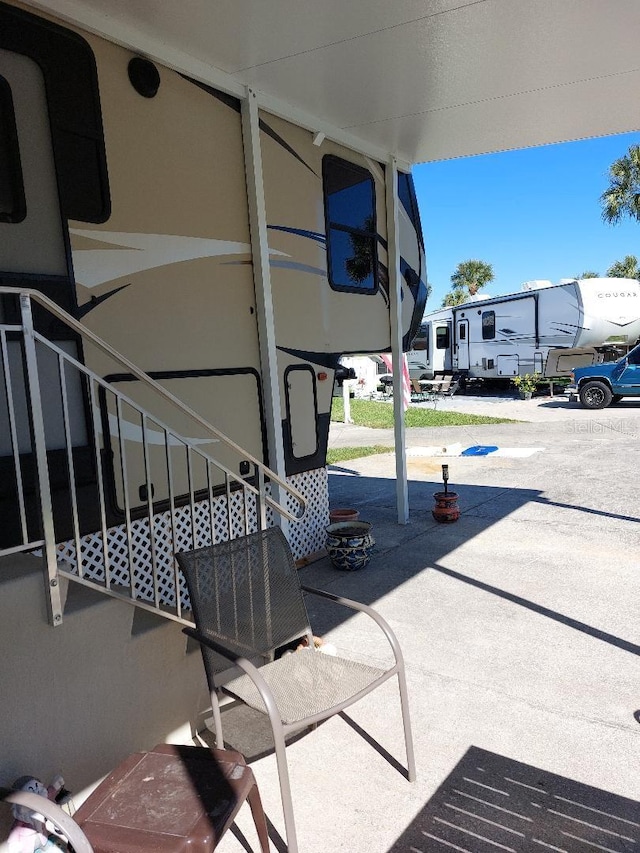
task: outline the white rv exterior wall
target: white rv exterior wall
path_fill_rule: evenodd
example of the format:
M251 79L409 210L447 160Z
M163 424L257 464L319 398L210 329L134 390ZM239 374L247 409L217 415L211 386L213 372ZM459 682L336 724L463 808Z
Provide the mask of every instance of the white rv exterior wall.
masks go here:
M599 278L586 280L579 282L579 290L584 316L584 329L579 336L577 346L597 346L601 341L615 338L619 343L630 346L634 344L640 336L640 283L634 279Z
M608 343L633 345L640 335L640 282L631 279L596 278L578 281L568 280L556 286L544 281L527 282L521 292L496 297L474 299L453 308L447 308L425 315L422 325L428 327L428 345L426 350L413 350L407 354L411 376L430 378L440 369L468 372L468 377L486 379L507 379L515 374L544 373L548 354L551 349L570 349L602 346ZM437 327L448 323L452 326L451 348L447 351L438 350L435 343ZM495 338L483 339L482 318L485 312L495 312ZM467 324L466 344L461 335L461 326ZM468 352L468 366L465 359Z
M450 371L452 366L452 348L441 348L437 346L437 330L449 327L449 340L452 341L452 335L453 313L451 308L445 308L430 313L424 317L422 326L427 326L427 338L425 348L411 350L407 354L408 366L411 378L419 379L421 378L430 379L438 372Z

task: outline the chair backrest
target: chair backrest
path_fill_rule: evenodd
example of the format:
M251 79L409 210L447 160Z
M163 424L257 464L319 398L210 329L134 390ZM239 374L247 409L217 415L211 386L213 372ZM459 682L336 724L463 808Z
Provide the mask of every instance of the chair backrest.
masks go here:
M434 375L434 380L439 380L439 384L436 389L436 391L439 395L446 396L453 396L459 387L459 379L457 375L436 372Z
M196 628L233 653L250 658L257 655L266 656L274 650L304 635L309 629L309 622L297 571L289 545L280 527L274 527L245 536L195 550L176 554L177 561L185 576ZM229 662L203 646L203 654L209 682L216 673L229 668Z
M445 392L447 396L453 396L459 388L460 383L460 379L458 375L451 375L449 384Z

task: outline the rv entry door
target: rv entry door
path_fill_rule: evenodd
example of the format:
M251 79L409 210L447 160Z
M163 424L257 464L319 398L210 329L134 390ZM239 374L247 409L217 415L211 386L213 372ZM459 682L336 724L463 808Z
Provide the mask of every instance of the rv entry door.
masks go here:
M3 284L40 290L69 311L72 305L71 283L55 165L46 90L43 73L37 63L27 56L0 48L0 280ZM24 367L25 355L21 338L9 330L6 335L6 356L0 359L0 516L4 519L0 531L0 547L11 547L22 541L18 496L20 486L24 497L29 538L37 538L39 531L32 432ZM54 493L54 522L60 539L70 531L61 527L60 498L68 487L67 446L61 391L62 378L57 354L39 344L37 355L51 488ZM93 474L93 463L89 452L84 393L80 376L72 368L64 374L69 432L74 458L76 481ZM34 304L33 315L35 328L74 358L80 357L77 337L44 310ZM0 326L20 323L20 310L16 297L0 297ZM15 459L19 459L22 481L17 483ZM10 427L14 416L15 436Z
M470 366L469 353L469 320L458 320L457 325L456 343L457 349L457 366L459 370L468 370Z

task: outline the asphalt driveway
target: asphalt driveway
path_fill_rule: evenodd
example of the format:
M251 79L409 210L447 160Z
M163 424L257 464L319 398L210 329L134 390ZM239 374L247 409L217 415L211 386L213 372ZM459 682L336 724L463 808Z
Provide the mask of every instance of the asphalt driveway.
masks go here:
M394 455L390 453L356 460L329 469L331 506L355 506L372 523L377 545L370 566L353 574L335 570L326 557L302 570L304 581L373 604L388 619L400 639L406 659L418 766L418 781L409 785L392 761L405 762L399 712L393 681L349 710L348 719L334 718L288 747L301 852L309 853L414 851L555 851L640 850L640 618L638 473L640 469L640 402L591 413L565 400L540 398L529 401L466 402L469 411L509 409L522 423L407 431L410 524L396 524ZM385 645L364 618L313 606L317 630L344 651L374 662L385 658ZM458 523L440 526L431 518L432 494L439 486L442 462L447 462L462 512ZM252 762L267 812L277 832L283 833L274 754ZM331 444L393 443L390 433L334 424ZM475 445L499 447L503 454L482 456L433 455ZM242 838L228 834L219 850L242 851ZM256 850L250 819L240 816L239 827ZM248 736L249 724L240 722L237 737ZM376 750L364 737L363 729L382 746ZM448 402L465 406L463 397Z

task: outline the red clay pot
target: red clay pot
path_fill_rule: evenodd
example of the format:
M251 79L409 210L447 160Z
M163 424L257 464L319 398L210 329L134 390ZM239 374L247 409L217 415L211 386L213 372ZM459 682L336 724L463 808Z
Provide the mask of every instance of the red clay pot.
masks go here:
M432 511L433 518L440 523L452 523L458 520L460 516L460 510L458 506L458 494L454 492L435 492L434 497L436 504Z
M353 508L337 508L330 511L329 515L331 524L341 522L354 522L359 520L359 511Z

